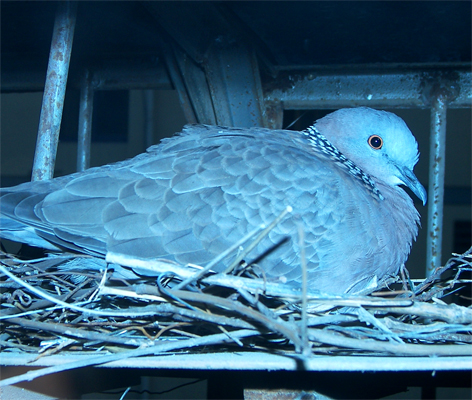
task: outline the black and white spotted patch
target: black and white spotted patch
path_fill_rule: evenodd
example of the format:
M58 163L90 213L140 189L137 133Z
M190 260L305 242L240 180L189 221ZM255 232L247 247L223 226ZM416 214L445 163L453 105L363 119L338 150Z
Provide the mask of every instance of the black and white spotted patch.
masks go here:
M312 126L301 132L301 133L306 136L311 145L315 150L320 151L326 155L344 169L351 175L357 179L377 198L384 201L384 198L380 191L376 186L373 180L356 165L342 154L336 147L332 145L326 137L320 133Z

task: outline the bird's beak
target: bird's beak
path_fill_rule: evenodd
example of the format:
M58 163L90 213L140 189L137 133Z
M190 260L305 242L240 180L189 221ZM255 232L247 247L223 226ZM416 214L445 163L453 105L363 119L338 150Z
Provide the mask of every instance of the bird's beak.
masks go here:
M413 171L407 168L399 168L401 174L400 178L407 187L411 189L414 194L423 202L423 207L427 201L427 193L424 187L419 181L413 172Z

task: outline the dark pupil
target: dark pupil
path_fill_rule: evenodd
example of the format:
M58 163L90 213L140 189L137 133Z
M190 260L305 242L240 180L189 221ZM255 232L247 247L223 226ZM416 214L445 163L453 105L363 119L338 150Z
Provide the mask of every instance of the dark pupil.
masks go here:
M381 142L380 138L376 137L372 137L374 138L371 138L370 142L371 146L375 148L380 147L381 143Z

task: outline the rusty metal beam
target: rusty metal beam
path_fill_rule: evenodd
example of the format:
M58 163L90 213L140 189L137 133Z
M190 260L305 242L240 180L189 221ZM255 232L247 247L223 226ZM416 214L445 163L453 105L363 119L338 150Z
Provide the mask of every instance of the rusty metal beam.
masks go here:
M72 47L76 18L77 3L67 1L58 3L51 45L46 81L41 112L36 148L33 165L32 180L47 180L53 177L61 121Z
M248 127L255 126L267 126L266 116L264 110L264 100L257 59L253 49L235 41L230 37L221 37L209 48L204 66L218 125Z
M430 144L429 177L429 181L428 196L429 200L428 207L428 226L426 268L426 276L430 276L436 268L441 267L442 245L443 219L444 197L445 159L446 133L446 118L447 108L446 99L440 95L433 99L431 111Z
M190 57L182 51L179 47L174 45L173 48L175 57L182 77L185 82L185 87L199 123L205 124L216 125L217 123L215 112L206 76L204 70Z
M146 59L125 59L107 60L97 66L90 67L90 71L93 72L93 84L96 90L122 90L173 89L164 64L151 57ZM34 92L43 91L45 86L44 71L39 70L40 64L33 60L18 59L15 67L6 71L2 70L1 79L1 93L24 92ZM67 87L81 90L82 84L82 76L77 74L69 73Z
M199 122L214 123L227 126L268 126L267 121L258 62L252 43L246 39L245 33L235 25L231 15L227 15L221 8L210 3L194 4L190 3L186 5L186 12L182 13L181 7L176 4L153 2L147 2L146 6L151 14L166 32L161 43L173 84L178 91L185 114L191 123L195 117ZM177 43L182 50L177 50L173 55L171 51L171 41ZM176 54L180 61L180 70L176 60ZM184 66L183 57L189 58ZM168 40L165 36L169 36L173 40ZM198 69L203 69L204 76ZM184 75L187 71L191 74Z
M404 72L390 71L340 73L327 73L319 74L315 72L290 70L279 74L273 82L266 82L264 90L265 94L265 101L270 104L281 103L284 109L335 109L345 107L365 106L383 108L429 108L429 90L432 82L444 80L455 87L457 94L448 104L448 108L463 108L471 106L472 98L472 72L465 70L449 70Z

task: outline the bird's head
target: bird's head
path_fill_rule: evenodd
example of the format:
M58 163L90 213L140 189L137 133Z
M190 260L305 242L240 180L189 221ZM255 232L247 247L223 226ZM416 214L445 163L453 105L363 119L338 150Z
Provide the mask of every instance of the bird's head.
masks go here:
M413 169L418 161L419 154L416 140L404 121L393 113L371 109L366 107L340 109L315 122L315 129L324 136L346 157L353 162L365 172L376 180L392 186L404 184L412 190L425 205L427 198L426 191L413 173Z

